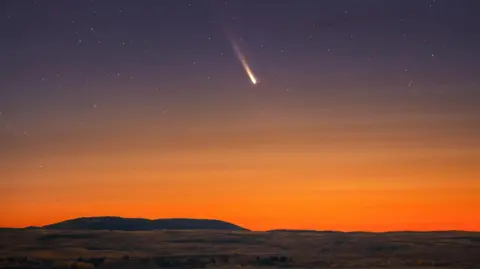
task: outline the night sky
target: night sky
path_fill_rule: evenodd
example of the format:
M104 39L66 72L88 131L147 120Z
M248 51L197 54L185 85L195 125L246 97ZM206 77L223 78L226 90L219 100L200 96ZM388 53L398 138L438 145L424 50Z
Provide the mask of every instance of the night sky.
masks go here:
M155 218L180 217L223 219L256 230L279 228L382 231L393 230L480 229L480 0L232 0L222 1L144 0L140 1L4 0L0 2L0 201L0 226L18 227L45 224L73 217L102 215Z

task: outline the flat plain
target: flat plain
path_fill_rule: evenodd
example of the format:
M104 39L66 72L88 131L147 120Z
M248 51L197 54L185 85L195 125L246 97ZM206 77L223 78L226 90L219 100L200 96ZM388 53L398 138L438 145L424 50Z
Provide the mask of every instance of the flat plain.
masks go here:
M425 268L433 267L452 268L480 268L480 233L466 232L417 232L359 233L291 231L251 232L245 231L172 231L138 231L132 232L110 231L74 231L11 229L0 230L0 268L175 268L204 268L208 267L225 268L249 267L254 268L264 267L273 268Z

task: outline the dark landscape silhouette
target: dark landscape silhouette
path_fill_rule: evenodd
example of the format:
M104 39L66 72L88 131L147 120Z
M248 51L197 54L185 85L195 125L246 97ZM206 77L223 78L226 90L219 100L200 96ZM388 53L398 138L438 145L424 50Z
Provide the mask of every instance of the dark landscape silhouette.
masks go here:
M282 229L267 231L252 231L234 224L218 220L192 219L182 218L153 220L137 218L105 217L83 217L44 226L19 229L0 229L0 268L65 268L230 268L240 267L255 268L261 267L276 268L428 268L478 268L480 261L478 253L480 246L480 233L460 231L412 232L386 232L382 233L297 230Z
M60 230L108 230L131 231L160 230L166 230L170 229L177 230L202 230L206 229L213 230L222 230L241 231L246 229L230 223L218 220L200 219L175 218L165 219L157 219L153 220L141 218L125 218L119 217L108 216L104 217L85 217L68 220L40 227L29 227L32 228L36 228Z

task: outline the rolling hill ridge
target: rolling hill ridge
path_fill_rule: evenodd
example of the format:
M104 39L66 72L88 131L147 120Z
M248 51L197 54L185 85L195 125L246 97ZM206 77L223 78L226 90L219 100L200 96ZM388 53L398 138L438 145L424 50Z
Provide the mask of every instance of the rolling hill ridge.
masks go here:
M128 218L105 216L107 217L83 217L64 221L40 227L29 227L29 229L33 229L68 230L108 230L131 231L160 230L219 230L242 231L247 231L249 230L231 223L218 220L206 219L170 218L172 219L155 219L153 220L141 218Z

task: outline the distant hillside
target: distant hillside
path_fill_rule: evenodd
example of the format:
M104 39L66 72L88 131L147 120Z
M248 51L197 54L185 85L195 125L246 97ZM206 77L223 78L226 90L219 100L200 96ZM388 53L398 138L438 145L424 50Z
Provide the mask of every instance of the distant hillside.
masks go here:
M62 230L109 230L132 231L159 230L220 230L245 231L248 229L230 223L218 220L200 219L185 219L181 218L167 219L158 219L154 220L138 218L106 217L83 217L44 226L39 228L45 229Z
M270 230L267 232L272 232L295 233L343 233L339 231L321 230L305 230L287 229L276 229L274 230Z

